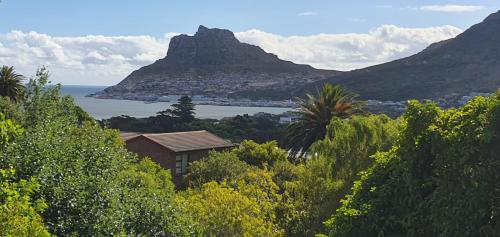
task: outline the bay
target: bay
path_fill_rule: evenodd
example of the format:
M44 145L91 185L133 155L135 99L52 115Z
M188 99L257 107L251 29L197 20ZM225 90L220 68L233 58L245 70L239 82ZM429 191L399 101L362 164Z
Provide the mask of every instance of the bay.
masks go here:
M74 99L76 104L78 105L96 119L103 119L115 116L125 115L138 118L151 116L170 107L174 103L170 102L146 103L140 101L105 99L97 99L84 96L96 92L106 88L101 86L80 86L66 85L62 87L61 93L65 95L71 95ZM196 117L201 118L205 118L220 119L226 117L230 117L238 115L248 114L250 115L262 112L274 114L279 114L291 110L291 108L265 107L253 107L231 106L196 105Z

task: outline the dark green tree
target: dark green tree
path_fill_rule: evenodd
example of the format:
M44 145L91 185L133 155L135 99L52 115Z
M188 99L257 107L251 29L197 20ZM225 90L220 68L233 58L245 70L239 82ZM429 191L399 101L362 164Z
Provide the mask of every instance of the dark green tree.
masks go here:
M234 180L242 177L251 167L243 161L238 158L234 152L227 151L223 152L218 152L212 151L207 158L198 161L194 161L190 166L188 175L186 177L186 181L189 187L200 188L206 183L212 181L221 182L225 180Z
M307 94L307 99L298 99L298 109L299 119L288 127L287 132L287 140L286 144L288 149L290 149L290 156L295 157L297 156L302 157L313 143L318 140L324 138L327 126L333 117L344 118L348 118L354 114L359 113L362 106L362 102L356 100L357 95L349 92L340 86L334 86L330 84L325 84L320 92L315 95Z
M12 101L17 102L21 100L23 96L24 92L24 87L23 83L24 77L21 75L15 72L13 67L3 66L0 69L0 96L9 97Z
M192 102L192 100L189 96L185 95L178 99L178 102L172 105L173 109L168 109L164 111L157 113L161 116L170 116L178 119L183 123L189 123L195 120L195 106Z

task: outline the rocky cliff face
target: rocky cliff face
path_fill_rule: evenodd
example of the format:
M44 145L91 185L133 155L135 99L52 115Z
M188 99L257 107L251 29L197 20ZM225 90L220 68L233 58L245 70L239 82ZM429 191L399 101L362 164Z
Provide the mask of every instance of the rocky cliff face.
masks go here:
M267 53L259 47L239 42L231 31L222 29L209 29L201 25L194 36L182 35L176 36L171 39L167 56L132 73L116 86L110 87L93 96L100 98L135 99L154 98L162 96L186 94L191 95L202 95L210 97L225 97L237 94L242 91L257 91L265 88L290 89L302 86L337 74L340 72L327 70L319 70L307 65L300 65L280 59L274 54Z
M473 26L455 38L433 44L418 54L406 58L383 64L341 74L324 81L311 84L293 92L297 96L321 86L324 82L340 84L358 93L365 99L388 100L400 101L410 99L435 99L479 93L488 93L495 92L500 86L500 11L489 16L482 22Z

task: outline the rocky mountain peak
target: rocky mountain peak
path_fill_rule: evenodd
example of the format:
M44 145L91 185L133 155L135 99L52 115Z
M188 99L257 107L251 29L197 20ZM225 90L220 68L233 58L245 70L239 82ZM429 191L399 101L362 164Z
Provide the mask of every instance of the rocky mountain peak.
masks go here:
M161 96L186 94L191 95L201 95L211 97L221 97L238 96L242 94L247 98L260 98L262 94L256 94L252 92L261 89L278 89L288 90L338 74L338 71L316 69L308 65L302 65L280 59L276 55L266 52L260 47L240 42L231 31L224 29L210 28L200 25L197 32L193 36L184 34L176 36L171 39L166 57L133 72L117 85L106 89L94 96L100 98L142 99L153 100Z
M210 38L215 39L229 41L238 41L232 32L228 30L215 28L210 29L202 25L200 25L197 31L194 36L195 37L202 39Z
M273 73L306 71L315 70L307 65L300 65L280 59L275 55L264 51L260 47L240 42L231 31L224 29L210 28L200 25L197 32L191 36L183 34L176 36L171 39L167 56L151 65L145 67L135 72L137 74L147 74L160 72L179 72L194 71L202 73L219 72L243 72L247 71Z

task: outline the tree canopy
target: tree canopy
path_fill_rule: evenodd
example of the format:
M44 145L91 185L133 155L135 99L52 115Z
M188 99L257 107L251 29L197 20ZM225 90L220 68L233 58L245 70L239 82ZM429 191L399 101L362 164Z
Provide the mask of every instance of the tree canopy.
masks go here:
M500 160L498 155L500 151L500 92L490 98L477 97L462 108L443 111L434 103L425 103L411 102L405 115L401 137L390 151L377 154L375 165L364 172L360 181L356 182L352 193L342 201L342 205L327 223L330 236L498 236L500 229L500 174Z
M290 156L295 157L296 155L303 156L309 149L312 144L325 136L326 131L326 127L330 122L333 117L343 118L347 118L356 113L360 112L362 103L356 100L357 95L349 92L340 86L334 86L330 84L325 84L319 92L315 95L307 94L307 99L298 99L298 106L297 112L299 116L298 120L289 125L286 136L287 138L286 144L290 151Z
M23 82L24 78L22 75L15 72L13 67L3 66L0 69L0 96L9 97L12 101L17 102L21 100L24 94L24 87Z

